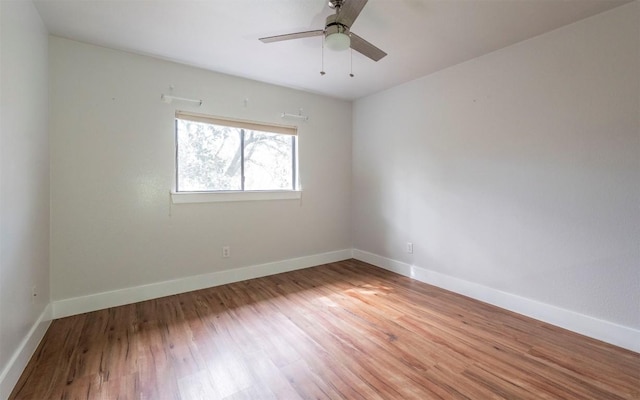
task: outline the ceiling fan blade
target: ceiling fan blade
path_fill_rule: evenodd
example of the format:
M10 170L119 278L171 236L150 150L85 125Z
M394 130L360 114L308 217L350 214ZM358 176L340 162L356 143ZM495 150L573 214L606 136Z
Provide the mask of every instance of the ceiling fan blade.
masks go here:
M258 39L264 43L269 43L288 40L304 38L309 37L320 36L324 34L324 30L315 30L313 31L309 31L280 35L260 38Z
M353 50L357 51L362 54L375 61L378 61L388 54L352 32L350 34L350 46Z
M337 15L336 23L337 22L344 25L350 28L366 4L368 0L344 0L344 1Z

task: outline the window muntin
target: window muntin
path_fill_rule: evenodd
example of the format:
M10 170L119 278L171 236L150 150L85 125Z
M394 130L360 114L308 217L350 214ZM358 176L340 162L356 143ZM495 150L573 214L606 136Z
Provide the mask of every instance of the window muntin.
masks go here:
M189 114L178 112L176 116L176 192L260 191L288 191L297 189L297 179L296 128L277 125L267 125L244 121L227 120L196 114Z

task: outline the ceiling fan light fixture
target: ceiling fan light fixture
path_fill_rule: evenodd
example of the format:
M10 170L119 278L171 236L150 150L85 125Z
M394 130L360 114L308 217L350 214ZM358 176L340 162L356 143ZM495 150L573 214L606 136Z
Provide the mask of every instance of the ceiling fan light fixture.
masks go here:
M329 49L336 51L341 51L346 50L350 48L350 38L347 34L340 32L335 32L327 35L325 39L326 45Z

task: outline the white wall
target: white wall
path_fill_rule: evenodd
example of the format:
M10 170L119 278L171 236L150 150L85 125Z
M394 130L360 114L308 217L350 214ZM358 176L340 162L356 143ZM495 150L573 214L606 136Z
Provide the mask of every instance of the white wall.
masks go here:
M51 37L50 47L51 111L51 211L52 215L51 286L53 300L60 300L226 270L351 248L350 220L351 186L351 103L211 72L152 58ZM300 174L303 187L302 200L170 205L169 193L174 181L174 115L176 108L226 117L299 125ZM197 108L187 104L164 104L159 97L171 85L176 96L204 99L204 106ZM307 123L280 119L282 111L296 113L300 107L311 117ZM231 246L231 258L223 259L220 253L223 245Z
M7 397L43 333L47 323L43 314L49 302L49 147L47 119L48 115L47 33L37 12L30 1L0 1L0 228L0 398ZM31 295L32 286L36 286L38 295L32 302Z
M358 101L354 103L353 203L354 247L379 258L479 285L490 291L513 294L512 298L523 298L635 330L640 329L640 121L640 59L639 2L635 2ZM405 242L414 242L415 254L405 253Z

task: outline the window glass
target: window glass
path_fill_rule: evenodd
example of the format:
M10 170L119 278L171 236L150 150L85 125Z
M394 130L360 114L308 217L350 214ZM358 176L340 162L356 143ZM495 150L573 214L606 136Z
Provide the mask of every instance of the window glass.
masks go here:
M219 118L212 119L216 123L208 123L206 117L198 116L191 119L176 117L176 188L178 192L190 192L260 190L296 190L296 135L270 132L242 127L251 124L242 122L241 127L231 125L235 122L230 120L228 125L222 125ZM275 126L273 130L284 129Z
M245 131L244 141L245 177L245 190L293 190L293 156L294 136L255 131Z

